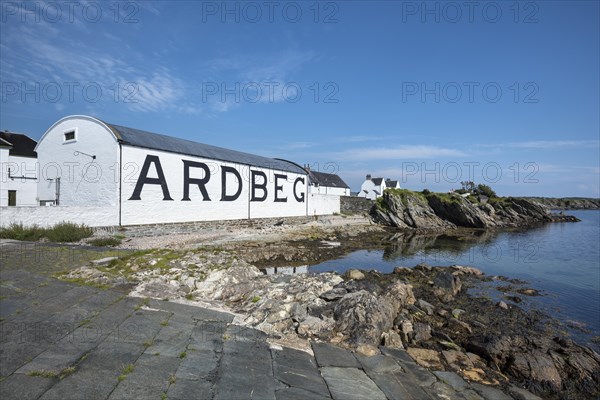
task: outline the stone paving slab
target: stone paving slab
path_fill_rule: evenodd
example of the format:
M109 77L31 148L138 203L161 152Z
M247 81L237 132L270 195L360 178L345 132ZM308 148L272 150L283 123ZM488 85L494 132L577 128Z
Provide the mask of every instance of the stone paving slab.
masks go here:
M0 395L3 400L11 400L36 399L53 386L56 381L46 378L29 376L21 374L13 374L1 382L0 383Z
M330 344L326 343L312 342L312 348L319 367L335 367L358 368L362 367L352 352Z
M144 400L152 398L160 398L161 393L166 393L170 384L170 379L175 373L182 360L178 357L167 357L161 355L157 356L142 354L136 362L134 370L125 379L121 381L110 395L108 400Z
M330 396L328 388L316 364L314 357L307 353L302 351L290 349L284 350L272 350L274 376L281 382L292 387L297 388L321 398L329 398ZM291 391L290 395L299 392Z
M273 376L272 360L269 345L263 341L251 341L225 340L223 350L215 392L215 399L227 400L235 398L275 399L275 390L282 388Z
M334 400L346 400L350 399L357 400L386 400L386 396L379 388L361 369L355 368L331 367L323 367L321 372L328 386Z

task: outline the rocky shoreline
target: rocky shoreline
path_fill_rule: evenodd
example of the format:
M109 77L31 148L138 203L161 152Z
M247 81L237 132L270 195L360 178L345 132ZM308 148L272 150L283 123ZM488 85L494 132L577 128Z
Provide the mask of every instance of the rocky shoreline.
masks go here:
M553 213L543 204L528 199L508 197L504 198L489 198L482 196L469 196L465 197L455 193L416 192L403 189L388 189L376 202L369 213L375 221L381 224L403 229L438 230L461 228L478 228L483 229L532 226L538 224L550 222L575 222L579 221L576 217Z
M82 267L60 277L64 279L96 285L129 287L132 295L194 304L227 310L236 313L236 322L265 331L273 342L309 351L309 339L333 343L366 355L375 353L378 347L403 348L423 367L456 372L467 380L507 388L510 383L526 388L545 398L590 398L600 394L600 356L591 349L578 345L561 333L556 321L544 314L534 311L525 312L515 303L516 294L523 296L538 294L532 289L514 287L510 281L503 289L507 291L502 302L470 295L467 290L499 277L488 277L475 268L459 266L435 267L421 264L413 268L397 267L391 275L368 271L351 270L342 276L334 273L282 275L265 275L256 267L230 251L206 248L189 251L156 250L112 260L106 260Z

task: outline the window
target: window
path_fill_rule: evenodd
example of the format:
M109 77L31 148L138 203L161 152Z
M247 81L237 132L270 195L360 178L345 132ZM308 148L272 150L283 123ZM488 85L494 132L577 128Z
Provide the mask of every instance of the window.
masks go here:
M9 190L8 193L8 206L16 206L16 191L14 190Z
M70 141L76 140L75 139L75 131L69 131L64 133L64 138L65 142Z

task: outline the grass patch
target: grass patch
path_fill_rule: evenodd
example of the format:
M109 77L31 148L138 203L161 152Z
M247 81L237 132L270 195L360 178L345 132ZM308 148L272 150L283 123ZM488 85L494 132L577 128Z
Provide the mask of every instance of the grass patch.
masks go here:
M103 238L98 238L88 241L88 244L98 247L105 247L110 246L112 247L120 245L122 241L121 239L114 237L107 237Z
M61 222L46 231L45 238L46 236L50 242L76 242L93 235L93 229L83 224L79 224L68 222Z
M134 365L132 364L127 364L122 367L122 371L121 375L118 376L118 381L120 382L124 380L130 373L134 371Z
M50 228L42 228L35 224L27 227L20 223L13 223L4 228L0 228L0 238L28 241L36 241L45 238L52 242L76 242L93 235L93 229L83 224L77 224L69 222L61 222Z
M135 306L134 309L136 311L140 310L143 306L147 306L149 303L150 299L146 297L146 298L143 299L141 303Z
M165 321L161 321L160 325L164 327L169 325L169 324L168 320L163 320Z
M182 351L179 355L179 358L182 359L186 357L187 355L188 354L184 351L183 353Z
M260 301L260 297L259 296L255 296L251 299L252 303L258 303L256 302Z
M27 376L35 377L52 378L56 378L58 375L58 373L54 371L44 370L35 370L27 372Z
M44 237L47 229L42 228L37 225L26 227L21 223L11 223L8 227L0 228L0 238L5 239L9 239L25 241L37 241Z
M102 289L106 289L110 288L110 285L106 284L102 284L97 282L89 281L83 278L67 278L63 273L59 274L54 275L63 281L75 284L81 286L88 286L97 288Z

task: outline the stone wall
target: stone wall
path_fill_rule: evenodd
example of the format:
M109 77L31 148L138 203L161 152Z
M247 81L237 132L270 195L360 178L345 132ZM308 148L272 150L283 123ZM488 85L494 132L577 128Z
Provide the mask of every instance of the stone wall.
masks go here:
M166 223L156 224L136 225L121 227L108 227L96 229L96 235L101 236L107 234L113 234L117 233L129 237L156 236L175 234L182 234L198 232L213 229L226 227L231 229L253 227L264 227L274 225L297 224L308 223L316 218L312 217L300 216L302 217L290 217L270 218L216 221L189 222L183 223Z
M349 213L353 214L368 213L375 201L366 198L350 196L340 196L340 213Z

